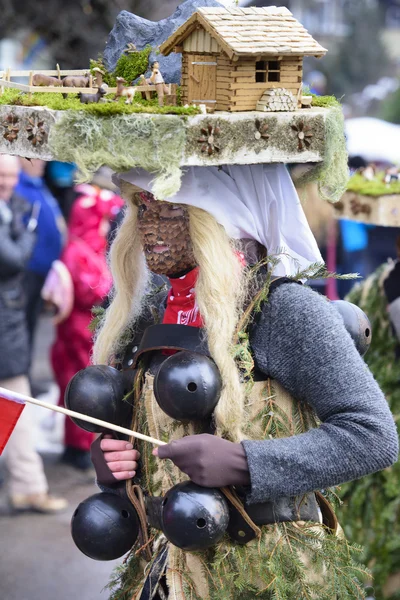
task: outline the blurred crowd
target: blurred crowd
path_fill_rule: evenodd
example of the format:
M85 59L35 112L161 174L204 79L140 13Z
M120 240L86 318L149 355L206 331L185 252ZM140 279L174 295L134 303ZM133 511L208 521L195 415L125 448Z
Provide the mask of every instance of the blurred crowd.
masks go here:
M0 337L2 341L0 352L0 386L19 393L36 396L46 392L42 382L32 380L30 376L35 336L40 316L47 313L52 316L56 332L49 358L59 391L59 405L63 404L64 393L69 381L75 373L89 365L92 342L89 328L93 306L101 305L109 293L112 283L106 257L112 225L118 220L123 202L116 192L109 171L103 167L89 184L74 186L74 165L0 155ZM6 448L5 459L8 476L6 484L10 506L14 511L33 510L45 513L52 513L64 510L67 504L64 499L50 495L42 460L35 448L31 408L28 404L17 424ZM65 419L64 451L60 460L80 470L89 470L91 466L89 449L94 435L78 428L70 419Z

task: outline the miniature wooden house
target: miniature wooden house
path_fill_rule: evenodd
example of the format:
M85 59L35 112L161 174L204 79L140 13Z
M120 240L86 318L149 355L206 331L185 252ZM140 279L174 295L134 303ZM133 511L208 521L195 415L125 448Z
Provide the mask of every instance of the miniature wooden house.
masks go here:
M182 100L184 104L198 104L203 103L216 110L235 111L246 111L255 110L265 91L274 88L283 88L291 92L297 100L301 92L303 68L303 57L308 56L322 57L326 52L292 15L286 7L265 7L239 8L200 8L162 44L160 51L167 56L173 51L182 53Z

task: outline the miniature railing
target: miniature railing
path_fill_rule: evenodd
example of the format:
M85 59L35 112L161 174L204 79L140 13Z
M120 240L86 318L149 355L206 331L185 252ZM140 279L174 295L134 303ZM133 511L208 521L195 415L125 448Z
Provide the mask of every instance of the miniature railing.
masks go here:
M51 93L76 94L79 92L87 94L94 94L98 91L98 87L93 87L95 78L87 69L71 70L63 70L58 68L55 70L15 70L8 69L5 71L0 71L0 94L2 94L5 88L15 89L21 92L28 93ZM33 84L33 76L36 74L57 77L60 82L62 77L69 76L89 76L89 87L39 86ZM145 85L134 86L136 91L145 93L147 99L151 99L152 92L156 92L156 87L150 83ZM169 95L176 96L177 84L165 84L169 91ZM26 77L30 79L28 84L11 81L14 77ZM108 87L107 93L114 94L117 92L117 87Z

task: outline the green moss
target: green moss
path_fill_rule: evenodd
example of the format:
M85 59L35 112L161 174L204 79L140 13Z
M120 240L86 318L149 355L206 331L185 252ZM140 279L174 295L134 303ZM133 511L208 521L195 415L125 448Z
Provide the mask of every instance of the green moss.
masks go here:
M330 107L341 107L339 100L334 96L321 96L311 92L308 86L304 86L302 92L302 96L312 96L313 99L312 104L313 107L329 108Z
M155 174L154 191L157 198L167 198L173 195L179 190L181 175L180 164L185 141L184 119L159 115L154 119L148 114L132 119L129 114L117 114L113 118L101 117L84 110L67 112L51 129L49 137L49 146L56 157L68 162L76 162L81 172L81 180L87 180L101 165L106 164L116 171L124 171L136 166Z
M64 99L61 93L48 93L38 92L30 95L13 90L5 90L4 94L0 96L0 104L28 106L44 106L51 109L58 110L65 110L84 111L94 115L107 116L138 113L183 115L192 116L200 113L199 108L167 105L160 107L156 98L148 101L141 98L136 97L134 104L130 105L125 104L125 100L121 98L114 102L114 94L109 94L105 98L111 102L92 104L82 104L77 96L69 93L68 98Z
M370 181L366 180L360 173L355 173L349 181L348 183L347 190L362 195L379 197L383 195L400 194L400 182L396 181L389 184L384 183L385 172L378 172L374 180Z
M334 99L335 103L329 106L329 111L325 120L324 133L325 145L323 162L314 166L295 182L300 186L313 182L317 183L319 194L322 199L327 200L334 203L340 200L347 188L349 178L348 161L348 157L344 132L344 119L340 103L333 97L316 97L320 100L324 98L328 101Z
M115 77L123 77L128 83L132 83L136 79L147 71L149 67L149 56L152 50L151 46L147 45L143 50L126 54L123 53L118 60L114 73Z

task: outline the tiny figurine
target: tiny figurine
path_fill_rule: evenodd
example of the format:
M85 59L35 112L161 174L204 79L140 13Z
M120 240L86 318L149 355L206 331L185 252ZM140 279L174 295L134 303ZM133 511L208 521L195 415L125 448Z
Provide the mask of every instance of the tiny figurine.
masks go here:
M107 91L104 87L100 87L96 93L94 94L87 94L80 92L78 92L78 96L79 98L81 103L86 104L94 103L98 103L107 92Z
M159 105L162 106L164 105L164 95L168 95L170 93L168 88L164 81L163 77L159 69L159 61L154 61L151 65L152 75L146 79L143 75L141 78L142 83L145 84L154 85L156 89L158 96Z
M32 82L33 86L54 86L59 87L63 85L63 81L55 77L45 75L41 74L35 74L34 76L33 74Z
M99 67L95 67L94 69L93 67L93 73L95 74L95 78L93 83L99 88L102 87L104 81L103 78L105 74L104 70L100 69Z
M385 170L385 175L384 180L385 184L389 186L392 182L398 182L400 179L400 171L398 167L389 167L389 168Z
M372 181L375 179L376 175L376 165L371 163L364 168L360 170L361 175L368 181Z
M63 87L67 87L71 88L75 87L82 88L89 87L90 78L86 75L82 76L66 76L62 81L62 83ZM63 94L64 99L68 98L68 94Z
M126 97L127 99L124 104L132 104L134 98L137 92L136 86L124 87L124 84L127 83L125 79L121 77L116 77L117 85L117 91L114 100L118 100L121 97Z
M313 98L312 96L301 96L300 103L301 101L301 107L304 108L311 108L312 104Z

